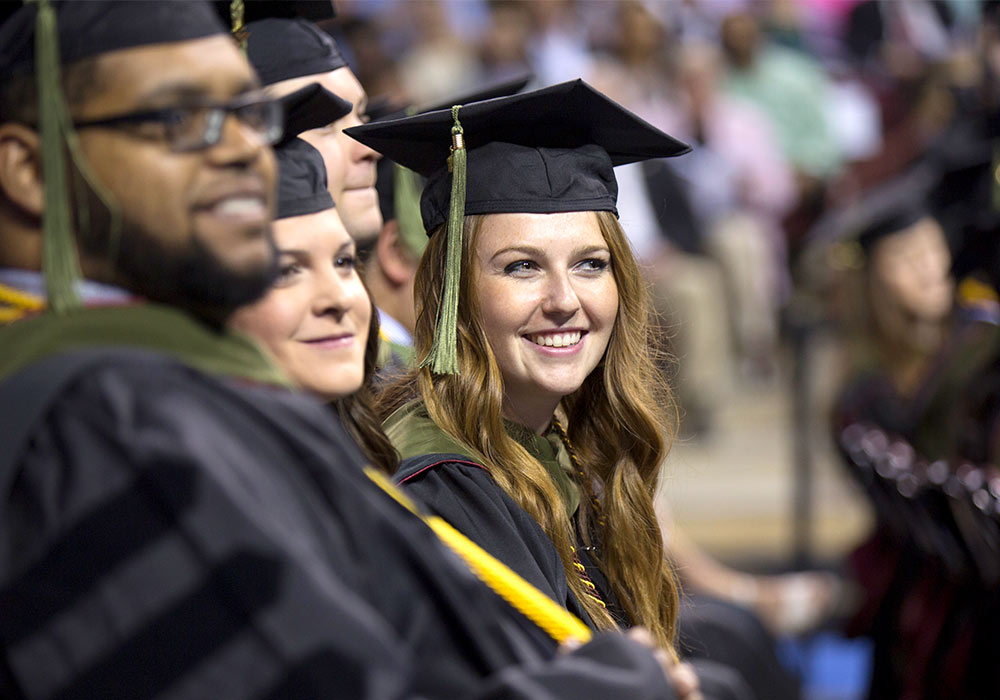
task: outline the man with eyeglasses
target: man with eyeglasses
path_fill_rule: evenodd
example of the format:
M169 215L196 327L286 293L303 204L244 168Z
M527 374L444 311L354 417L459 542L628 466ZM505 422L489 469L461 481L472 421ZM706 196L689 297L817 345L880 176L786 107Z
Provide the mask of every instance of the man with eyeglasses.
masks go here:
M0 294L25 315L0 332L0 698L520 698L537 700L624 697L646 700L673 697L656 655L618 635L605 635L568 653L478 581L420 520L365 476L359 451L323 406L293 392L256 346L224 329L231 310L264 292L275 260L268 226L274 203L274 158L267 144L280 133L279 112L257 96L256 78L235 46L202 3L63 2L52 8L46 0L17 9L0 28L0 261L6 275Z

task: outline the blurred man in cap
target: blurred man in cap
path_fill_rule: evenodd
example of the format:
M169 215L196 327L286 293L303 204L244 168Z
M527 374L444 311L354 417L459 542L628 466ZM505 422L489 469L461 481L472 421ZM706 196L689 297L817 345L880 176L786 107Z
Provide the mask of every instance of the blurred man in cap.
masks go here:
M348 231L360 246L370 245L378 234L382 224L375 187L377 153L343 134L343 129L361 124L367 105L367 95L331 37L306 18L272 16L247 23L247 55L270 94L281 96L315 82L354 105L351 113L323 127L304 132L301 137L320 151L327 166L329 188L337 209Z

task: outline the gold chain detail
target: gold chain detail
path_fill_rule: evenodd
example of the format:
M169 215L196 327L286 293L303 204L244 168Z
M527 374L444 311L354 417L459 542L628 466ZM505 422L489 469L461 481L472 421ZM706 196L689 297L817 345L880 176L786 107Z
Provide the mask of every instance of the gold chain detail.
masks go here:
M598 523L603 527L604 522L600 503L593 491L584 471L583 466L564 428L557 417L553 417L551 425L558 435L563 444L579 478L580 488L585 489L594 510L598 517ZM607 605L601 596L599 591L587 572L585 567L580 560L575 547L571 547L574 559L573 565L579 577L585 586L585 593L606 609Z
M585 474L582 463L577 454L571 442L565 429L557 418L553 417L551 427L555 430L563 444L580 480L580 487L584 489L594 510L598 517L598 523L603 527L605 522L603 517L601 504L597 496L593 492L592 484Z

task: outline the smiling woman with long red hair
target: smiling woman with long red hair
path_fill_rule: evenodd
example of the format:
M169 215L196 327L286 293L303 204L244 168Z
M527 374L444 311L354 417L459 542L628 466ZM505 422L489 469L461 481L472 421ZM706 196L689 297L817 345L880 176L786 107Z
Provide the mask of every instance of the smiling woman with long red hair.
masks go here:
M656 365L651 310L644 283L617 218L614 165L683 153L686 147L631 114L579 80L537 91L387 123L362 126L350 133L392 159L429 177L421 205L430 241L417 273L415 347L425 365L386 390L379 402L388 435L404 460L396 480L470 537L597 629L644 625L660 647L673 654L679 591L664 554L652 500L676 421L668 389ZM452 133L461 133L449 158Z

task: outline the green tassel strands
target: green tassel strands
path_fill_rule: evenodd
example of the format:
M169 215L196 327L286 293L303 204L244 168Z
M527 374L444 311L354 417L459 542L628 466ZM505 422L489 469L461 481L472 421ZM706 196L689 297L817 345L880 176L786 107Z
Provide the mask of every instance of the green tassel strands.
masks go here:
M466 193L466 170L467 154L464 142L464 132L458 116L461 105L454 105L452 109L452 152L449 158L449 168L452 173L452 181L447 228L446 264L443 293L432 348L421 366L429 364L435 374L458 374L457 349L457 317Z
M44 180L43 247L43 270L45 275L50 308L57 313L63 313L80 307L81 303L75 285L81 276L70 214L70 196L66 158L66 134L72 130L68 109L62 91L56 13L48 0L38 0L38 10L36 24L36 66Z
M49 308L58 315L82 307L76 284L82 277L74 234L74 225L71 214L70 177L75 173L81 178L80 187L87 187L107 210L109 230L109 260L117 258L121 222L120 211L109 191L94 177L82 155L62 87L57 15L49 0L26 0L39 6L36 18L35 59L44 187L43 236L43 255L42 266L46 281ZM77 197L77 224L85 233L92 220L87 197Z

